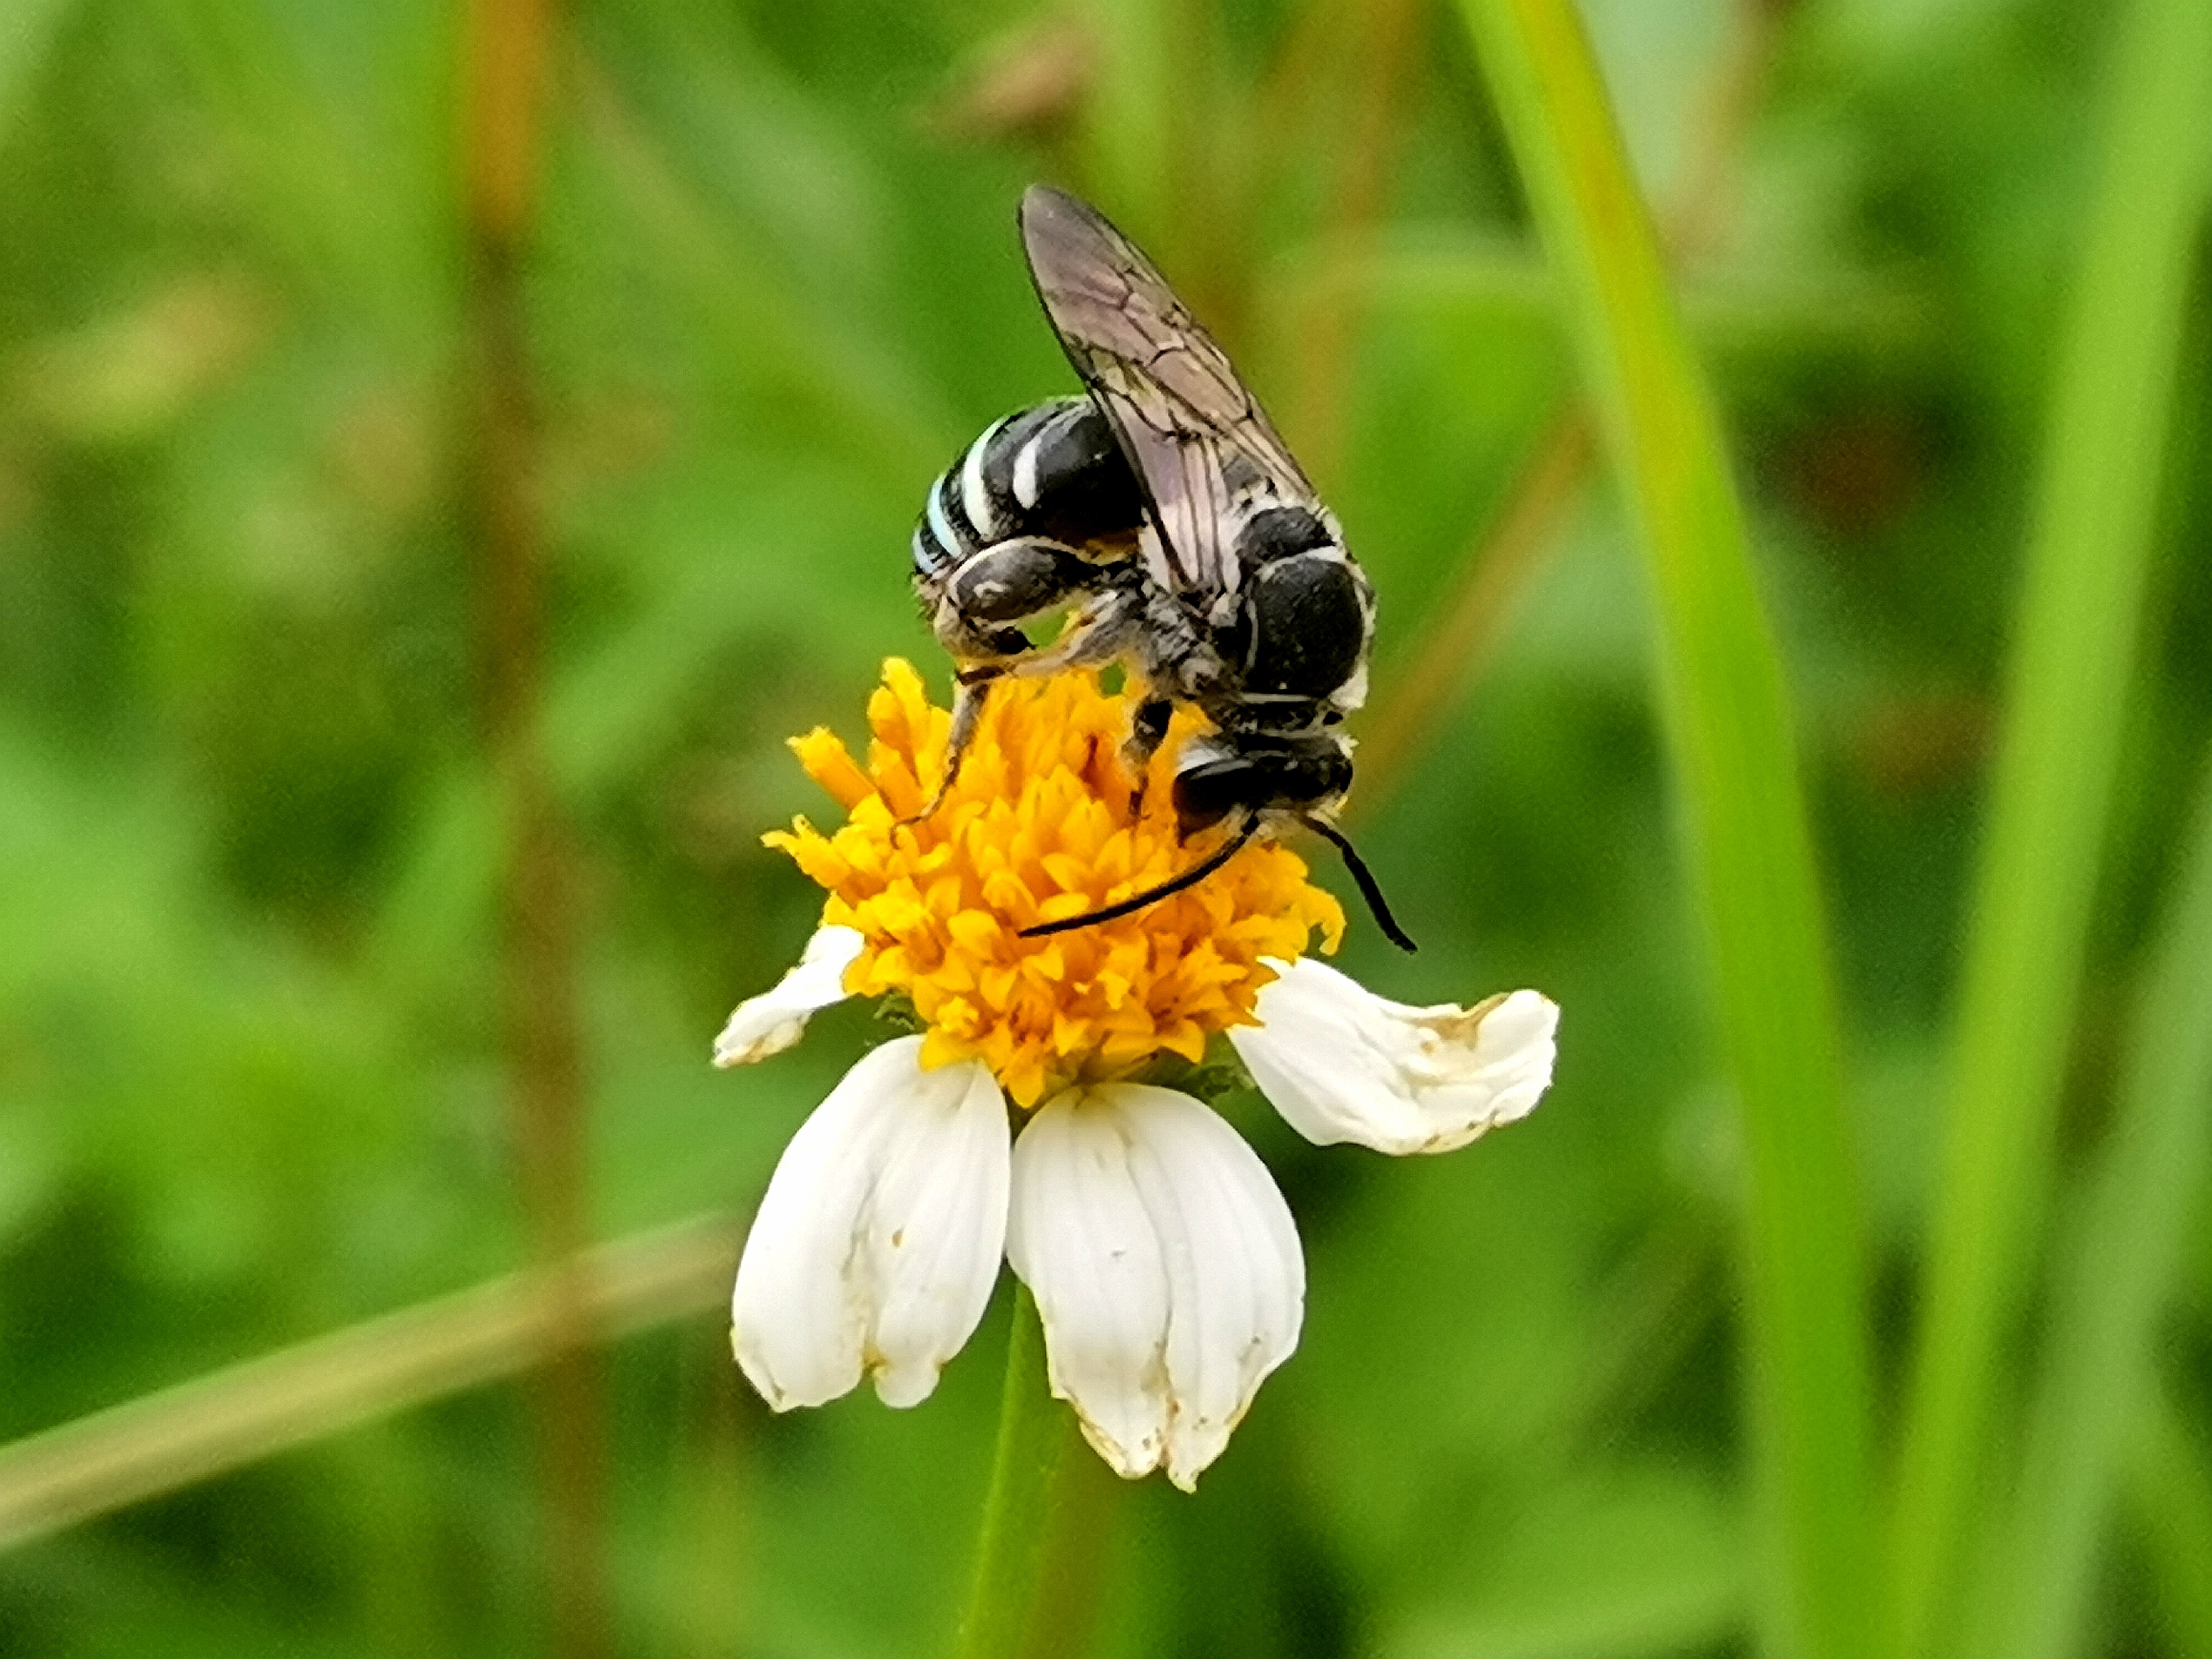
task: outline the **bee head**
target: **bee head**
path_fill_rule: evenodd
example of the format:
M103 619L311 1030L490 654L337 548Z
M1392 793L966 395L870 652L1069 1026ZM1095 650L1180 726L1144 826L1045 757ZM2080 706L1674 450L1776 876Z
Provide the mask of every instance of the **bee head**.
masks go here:
M1200 738L1188 745L1174 782L1173 797L1181 832L1186 836L1214 825L1240 809L1255 812L1272 810L1303 815L1329 810L1348 790L1353 775L1349 744L1340 737L1323 736L1260 741Z
M1275 817L1290 817L1338 848L1379 927L1391 941L1409 952L1417 947L1393 916L1375 878L1350 842L1327 817L1348 790L1352 775L1350 742L1340 736L1308 734L1290 738L1248 732L1218 734L1193 740L1182 752L1172 789L1180 831L1184 837L1230 819L1237 822L1220 846L1194 866L1160 885L1094 912L1048 921L1022 930L1024 938L1065 932L1125 915L1189 888L1223 867Z

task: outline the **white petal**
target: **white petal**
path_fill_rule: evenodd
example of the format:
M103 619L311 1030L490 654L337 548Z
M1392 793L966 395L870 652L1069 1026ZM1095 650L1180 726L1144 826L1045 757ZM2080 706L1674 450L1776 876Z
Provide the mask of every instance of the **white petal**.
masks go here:
M1279 968L1282 977L1260 991L1256 1010L1261 1026L1231 1029L1229 1036L1261 1089L1296 1130L1317 1146L1349 1141L1394 1154L1446 1152L1464 1145L1492 1127L1528 1115L1552 1082L1558 1006L1534 991L1519 990L1466 1010L1449 1004L1416 1008L1374 996L1346 975L1310 957Z
M1304 1287L1303 1255L1291 1213L1263 1164L1227 1123L1197 1100L1171 1091L1127 1083L1066 1091L1042 1108L1015 1142L1007 1255L1036 1296L1044 1327L1051 1391L1074 1405L1087 1439L1120 1474L1133 1479L1164 1465L1171 1482L1187 1491L1221 1451L1264 1378L1294 1351L1302 1322Z
M842 976L863 948L863 937L857 930L841 927L821 927L811 938L799 962L772 990L746 1000L733 1012L714 1043L714 1064L723 1068L754 1062L788 1048L800 1039L811 1013L846 999Z
M732 1301L733 1348L745 1374L775 1410L821 1403L850 1391L868 1370L886 1404L910 1407L930 1395L941 1368L973 1334L994 1285L1006 1227L1010 1158L1005 1099L985 1066L972 1060L926 1072L918 1064L921 1037L890 1041L863 1056L802 1127L784 1152L756 1215L738 1269Z

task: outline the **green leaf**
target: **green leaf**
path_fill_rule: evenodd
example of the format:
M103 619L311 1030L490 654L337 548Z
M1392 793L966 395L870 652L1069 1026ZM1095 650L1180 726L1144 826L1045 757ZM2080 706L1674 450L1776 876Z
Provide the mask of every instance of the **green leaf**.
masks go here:
M1509 1536L1489 1540L1484 1583L1465 1606L1423 1613L1378 1639L1376 1650L1387 1659L1628 1659L1700 1650L1724 1641L1741 1626L1745 1612L1738 1517L1703 1482L1677 1468L1627 1469L1597 1479L1571 1480Z
M1734 1078L1741 1099L1750 1174L1746 1255L1753 1413L1764 1502L1778 1534L1765 1553L1776 1576L1765 1597L1769 1648L1827 1657L1868 1650L1873 1584L1863 1261L1855 1182L1843 1123L1832 988L1790 712L1777 652L1751 574L1743 519L1703 373L1687 343L1648 210L1638 195L1586 39L1569 0L1463 0L1543 240L1567 293L1569 325L1648 563L1657 607L1660 690L1709 933Z
M2112 1486L2133 1419L2152 1396L2152 1331L2175 1285L2192 1201L2203 1189L2212 1113L2212 767L2208 767L2193 839L2138 1012L2116 1121L2077 1236L2059 1255L2064 1271L2033 1415L2014 1539L2002 1554L2007 1578L1998 1604L2002 1633L1990 1651L2024 1659L2051 1659L2081 1650L2084 1621Z
M2143 1538L2170 1650L2178 1659L2212 1659L2212 1577L2204 1569L2212 1558L2212 1472L2200 1426L2185 1417L2168 1390L2141 1414L2129 1452L2129 1493Z
M1975 1497L1990 1398L2048 1180L2051 1120L2065 1065L2130 679L2201 195L2203 112L2212 104L2212 12L2197 0L2143 0L2122 20L2100 170L2063 341L2009 669L2003 737L1996 764L1956 1018L1950 1100L1899 1471L1891 1573L1896 1652L1907 1657L1942 1650Z
M72 8L70 0L15 0L0 17L0 139L5 137L21 104L32 92L54 41Z

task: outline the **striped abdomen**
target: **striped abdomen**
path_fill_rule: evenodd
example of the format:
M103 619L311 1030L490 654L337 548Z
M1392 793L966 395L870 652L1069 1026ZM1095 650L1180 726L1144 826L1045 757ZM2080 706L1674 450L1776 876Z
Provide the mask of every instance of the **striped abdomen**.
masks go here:
M1044 403L1007 416L986 430L933 485L912 542L916 574L927 583L942 582L960 565L994 544L1018 538L1042 538L1079 549L1134 536L1143 517L1142 495L1103 416L1088 397Z

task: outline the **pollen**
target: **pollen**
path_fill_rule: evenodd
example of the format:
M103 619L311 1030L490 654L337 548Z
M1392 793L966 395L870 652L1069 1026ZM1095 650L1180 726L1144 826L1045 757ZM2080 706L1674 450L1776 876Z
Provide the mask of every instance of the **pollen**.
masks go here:
M804 769L844 810L845 823L826 835L804 819L764 837L828 891L822 922L856 929L866 941L844 983L855 996L905 995L925 1025L924 1065L980 1057L1023 1109L1072 1082L1121 1076L1166 1052L1198 1062L1211 1033L1253 1023L1256 994L1277 975L1262 960L1295 961L1319 932L1328 952L1341 941L1345 915L1295 853L1261 836L1198 885L1119 919L1031 939L1021 929L1100 909L1166 881L1220 846L1220 829L1180 841L1170 799L1176 751L1204 722L1181 710L1151 766L1138 811L1120 756L1133 704L1084 672L998 682L957 781L932 813L916 821L942 773L951 715L932 703L914 667L892 659L868 705L872 736L864 765L826 728L791 740Z

